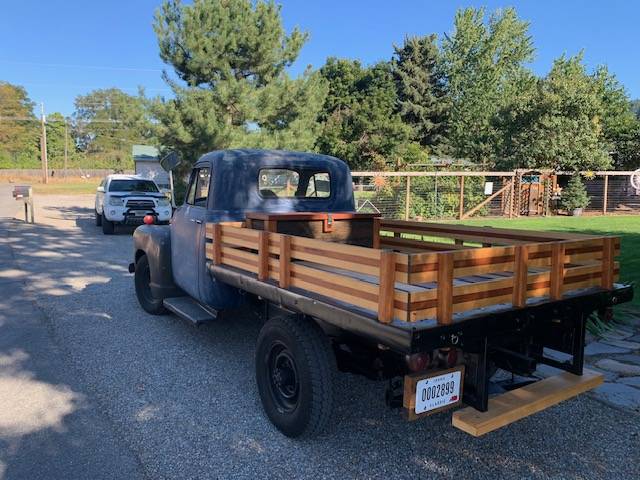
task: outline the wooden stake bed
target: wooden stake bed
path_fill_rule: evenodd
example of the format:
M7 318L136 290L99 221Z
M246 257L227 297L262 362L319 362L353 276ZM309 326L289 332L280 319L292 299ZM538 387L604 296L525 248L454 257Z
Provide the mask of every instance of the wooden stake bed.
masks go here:
M334 300L343 308L365 311L382 323L436 320L433 324L446 325L452 323L457 315L501 305L516 308L525 306L530 299L555 300L581 289L612 289L619 272L619 264L613 260L620 250L620 237L601 237L553 232L538 232L445 224L389 220L354 214L249 214L249 223L256 222L256 229L238 224L207 224L207 260L218 266L234 268L262 281ZM349 236L349 222L357 222L357 234ZM289 235L277 231L298 231L307 236ZM318 228L308 227L310 221L320 222ZM319 231L323 239L307 238ZM370 230L368 235L362 235L363 224ZM302 227L295 222L306 222Z
M454 412L452 419L452 425L474 436L480 436L547 408L592 389L603 383L603 375L589 370L585 369L583 375L579 376L566 372L560 374L517 389L489 399L489 407L487 412L480 412L472 407L468 407Z

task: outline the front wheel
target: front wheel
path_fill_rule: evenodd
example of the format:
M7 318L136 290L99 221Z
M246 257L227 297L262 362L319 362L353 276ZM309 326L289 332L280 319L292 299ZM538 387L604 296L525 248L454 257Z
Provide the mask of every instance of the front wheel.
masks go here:
M103 215L102 218L101 222L103 233L104 234L109 235L114 233L115 229L115 227L114 222L110 221Z
M95 222L96 226L102 226L102 215L97 212L97 210L95 210Z
M148 258L146 255L142 255L136 262L134 279L136 295L140 304L145 311L153 315L159 315L163 314L167 311L163 305L162 300L154 297L150 287L150 268Z
M301 316L275 318L264 325L259 335L256 352L256 378L259 393L264 410L270 420L281 432L290 437L312 437L325 430L330 420L333 408L333 376L335 369L335 359L329 339L313 320Z

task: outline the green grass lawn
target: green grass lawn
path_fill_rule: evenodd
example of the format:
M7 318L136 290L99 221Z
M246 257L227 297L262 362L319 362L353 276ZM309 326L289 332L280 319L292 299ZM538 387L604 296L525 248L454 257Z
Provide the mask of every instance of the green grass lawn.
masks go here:
M618 259L621 268L620 280L626 283L630 282L636 284L640 283L640 216L595 216L569 217L559 216L546 218L490 219L485 218L468 220L459 223L480 226L489 226L499 228L515 228L529 230L556 231L603 235L616 235L621 237L621 254ZM640 306L640 294L636 294L633 305Z

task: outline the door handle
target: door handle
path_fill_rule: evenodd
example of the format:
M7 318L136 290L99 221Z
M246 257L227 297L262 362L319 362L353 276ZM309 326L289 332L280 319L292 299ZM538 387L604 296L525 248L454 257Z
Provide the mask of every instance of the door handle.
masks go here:
M195 223L198 224L202 224L202 220L196 219L190 219L190 221Z

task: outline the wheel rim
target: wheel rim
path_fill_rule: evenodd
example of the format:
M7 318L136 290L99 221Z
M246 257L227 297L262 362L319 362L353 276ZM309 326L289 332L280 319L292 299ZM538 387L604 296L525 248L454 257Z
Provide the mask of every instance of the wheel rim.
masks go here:
M278 410L284 413L289 413L296 409L299 397L299 378L295 361L290 351L282 344L278 342L273 345L269 353L267 362L268 368L269 387L271 395Z

